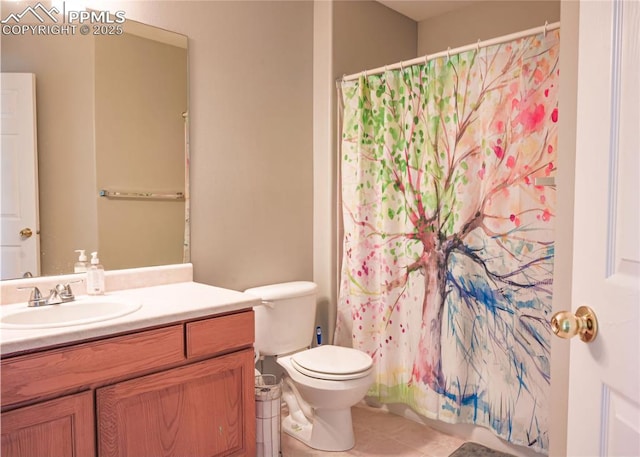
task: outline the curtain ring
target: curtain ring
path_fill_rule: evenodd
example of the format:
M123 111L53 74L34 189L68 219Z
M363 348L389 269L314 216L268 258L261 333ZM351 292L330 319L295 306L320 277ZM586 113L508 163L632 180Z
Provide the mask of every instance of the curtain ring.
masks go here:
M544 28L544 33L543 35L546 39L548 26L548 21L545 21Z
M447 59L449 62L450 58L450 53L451 49L449 46L447 49Z
M476 50L478 54L480 51L480 45L481 41L479 38L477 41Z
M404 66L402 61L400 61L400 68L402 73L404 73Z
M424 58L424 65L427 66L428 62L428 55L425 55Z

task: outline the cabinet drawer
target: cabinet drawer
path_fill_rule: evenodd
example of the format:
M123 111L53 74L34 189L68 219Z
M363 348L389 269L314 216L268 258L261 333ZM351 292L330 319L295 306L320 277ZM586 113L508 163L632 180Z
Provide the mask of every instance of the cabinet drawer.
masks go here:
M253 345L254 339L254 313L252 309L241 313L218 317L187 323L186 328L187 357L188 359L218 354Z
M182 325L176 325L168 327L110 338L3 360L1 366L2 406L14 404L73 389L114 378L127 376L183 361L184 357Z

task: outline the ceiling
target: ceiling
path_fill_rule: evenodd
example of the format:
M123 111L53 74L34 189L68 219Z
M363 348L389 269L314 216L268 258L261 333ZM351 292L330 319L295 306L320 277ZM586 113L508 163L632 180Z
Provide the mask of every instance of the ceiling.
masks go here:
M468 6L474 2L474 0L457 0L453 1L425 0L376 0L380 3L412 19L417 22L454 10Z

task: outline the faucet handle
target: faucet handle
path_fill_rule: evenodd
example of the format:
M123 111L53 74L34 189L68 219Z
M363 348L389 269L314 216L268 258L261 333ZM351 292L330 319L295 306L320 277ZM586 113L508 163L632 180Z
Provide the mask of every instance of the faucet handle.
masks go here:
M71 290L69 284L64 285L62 284L57 284L53 290L52 289L52 293L54 292L62 298L62 297L70 294L72 295Z
M22 287L17 287L18 290L26 290L31 289L32 291L27 305L31 307L36 306L40 306L46 304L46 299L42 295L38 287L32 286L26 286Z
M64 301L71 301L75 298L72 290L70 284L73 283L82 282L82 279L78 279L76 280L70 281L65 284L60 284L56 285L55 290L58 296Z

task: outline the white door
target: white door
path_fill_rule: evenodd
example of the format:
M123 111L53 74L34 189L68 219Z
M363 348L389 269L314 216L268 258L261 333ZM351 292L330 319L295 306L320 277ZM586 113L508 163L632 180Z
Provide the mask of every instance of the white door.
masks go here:
M40 274L37 170L35 74L3 73L1 77L1 120L1 143L0 147L1 165L1 224L0 279L17 278L29 273L35 276Z
M594 342L585 343L576 338L571 339L570 358L568 439L567 456L640 456L640 199L640 3L636 0L588 1L580 2L579 64L576 169L572 311L584 305L593 309L597 317L598 333Z

